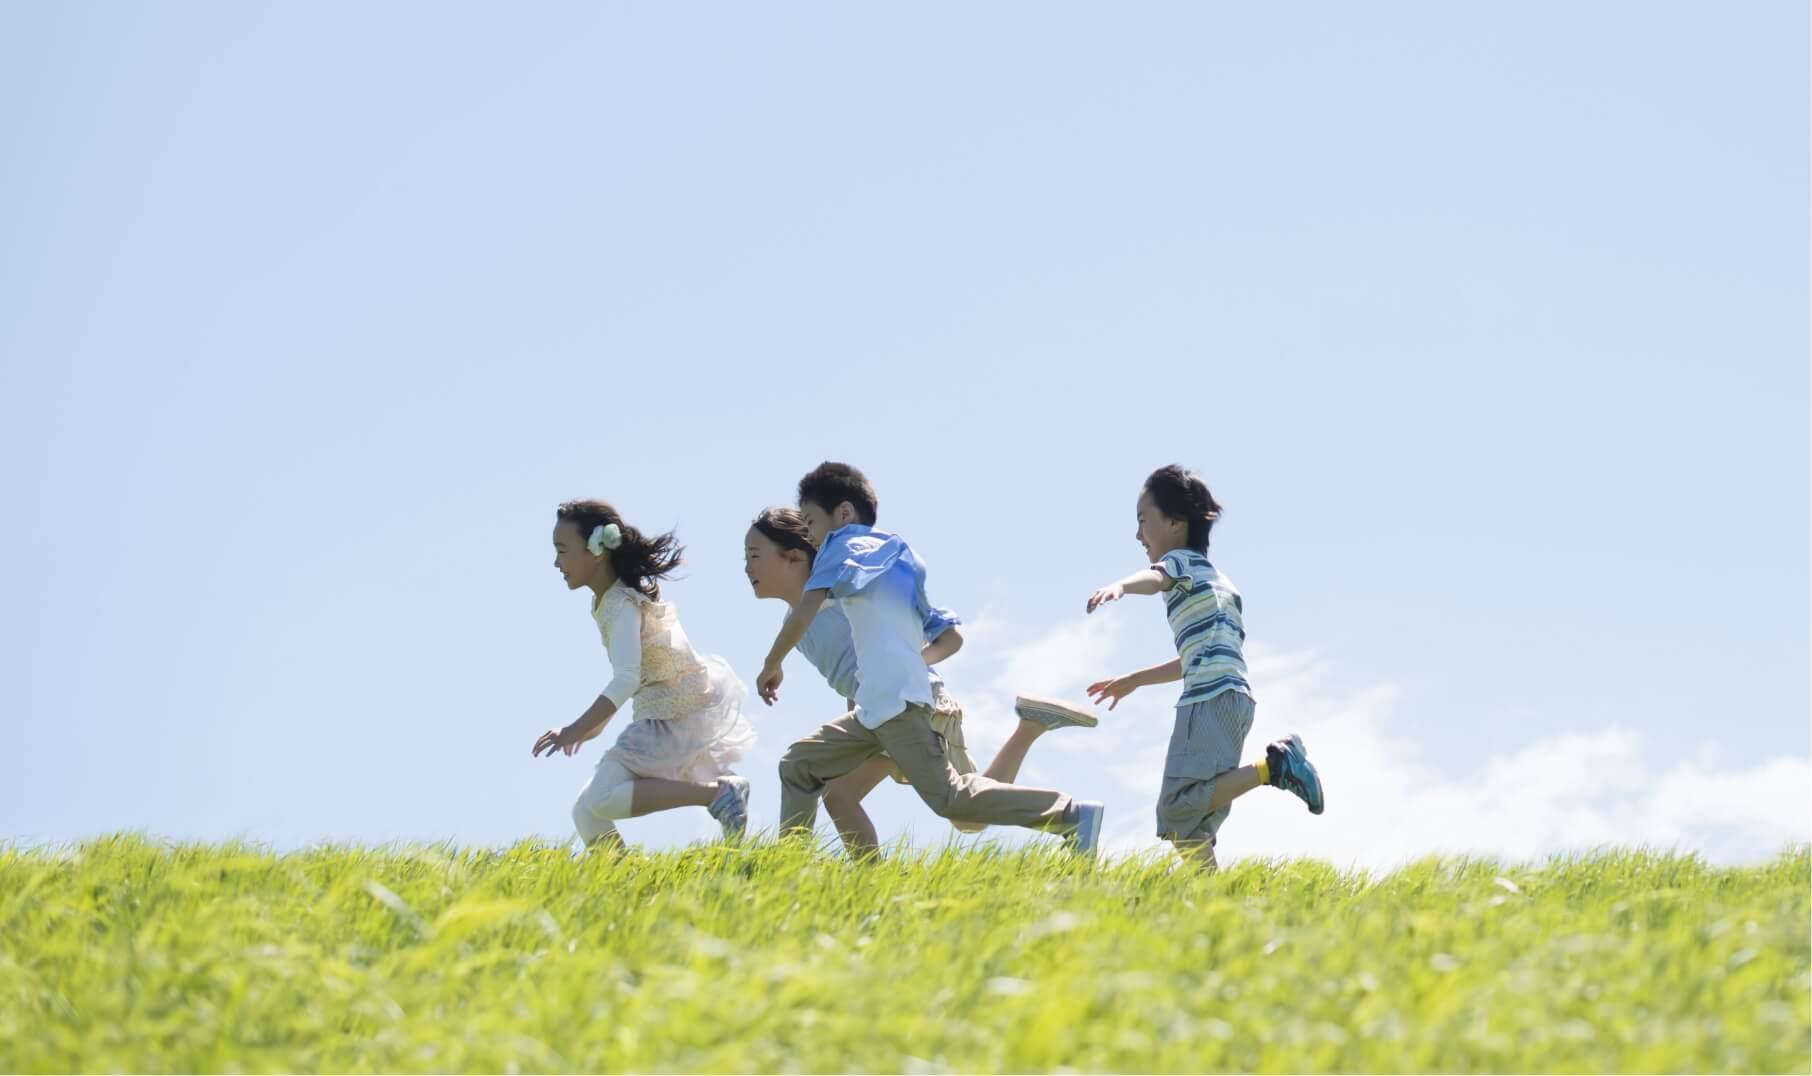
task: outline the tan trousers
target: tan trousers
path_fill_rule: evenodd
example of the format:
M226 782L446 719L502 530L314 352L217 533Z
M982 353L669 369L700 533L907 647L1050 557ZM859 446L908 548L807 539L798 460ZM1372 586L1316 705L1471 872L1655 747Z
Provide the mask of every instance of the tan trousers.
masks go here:
M814 827L819 798L827 782L850 772L875 755L886 753L927 805L940 816L952 821L1017 826L1043 830L1065 828L1072 799L1064 793L1001 783L973 773L960 775L949 763L941 736L931 726L932 709L915 704L873 730L863 726L851 712L791 745L780 760L779 771L782 787L781 832Z

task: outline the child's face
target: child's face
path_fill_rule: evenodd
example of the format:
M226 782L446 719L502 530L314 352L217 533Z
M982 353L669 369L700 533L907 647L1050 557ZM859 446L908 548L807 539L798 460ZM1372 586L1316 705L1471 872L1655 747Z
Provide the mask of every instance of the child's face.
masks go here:
M608 556L593 556L587 547L586 538L575 524L562 520L557 523L553 533L553 540L556 553L554 564L571 590L587 586L607 586L616 580Z
M1136 506L1137 530L1136 537L1144 551L1148 563L1154 563L1167 552L1185 547L1188 531L1187 521L1165 515L1155 504L1149 492L1142 491Z
M745 536L745 572L757 598L796 602L803 592L810 566L802 551L782 547L757 528L751 526Z
M831 532L856 521L856 513L853 505L846 501L841 503L833 511L828 511L822 506L810 500L802 500L799 506L813 544L821 548L826 538Z

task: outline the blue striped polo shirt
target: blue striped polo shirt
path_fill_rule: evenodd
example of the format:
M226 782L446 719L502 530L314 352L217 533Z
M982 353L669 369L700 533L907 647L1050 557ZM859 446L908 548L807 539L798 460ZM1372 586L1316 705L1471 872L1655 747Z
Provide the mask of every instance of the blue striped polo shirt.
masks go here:
M1204 554L1184 548L1166 553L1155 567L1173 582L1163 595L1184 675L1184 690L1178 701L1179 706L1207 700L1229 689L1251 695L1242 648L1245 637L1242 598L1230 580L1213 567Z

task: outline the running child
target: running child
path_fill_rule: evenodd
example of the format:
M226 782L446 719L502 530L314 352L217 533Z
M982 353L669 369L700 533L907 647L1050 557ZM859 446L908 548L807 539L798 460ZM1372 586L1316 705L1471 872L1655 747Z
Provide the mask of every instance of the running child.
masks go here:
M615 823L621 819L685 806L704 806L720 824L727 840L746 830L750 784L730 768L754 742L754 730L742 712L746 690L724 660L695 653L671 605L660 600L659 581L680 566L682 550L672 532L650 537L624 522L614 506L599 500L582 500L559 505L554 533L555 564L570 589L588 588L594 593L591 607L614 673L603 692L573 724L544 733L534 744L533 755L573 754L634 699L633 718L601 760L573 807L573 818L583 844L621 846Z
M1091 684L1087 691L1095 702L1109 701L1110 710L1139 687L1183 680L1157 804L1157 834L1205 869L1214 869L1216 836L1235 799L1263 784L1281 788L1302 798L1312 813L1322 814L1324 803L1318 774L1295 733L1268 745L1265 758L1244 767L1238 762L1254 718L1254 704L1243 657L1243 602L1235 586L1207 560L1210 530L1222 511L1202 479L1173 464L1154 471L1146 480L1136 504L1137 539L1152 566L1098 590L1087 600L1088 613L1126 594L1163 594L1179 657L1163 664Z
M758 514L745 536L745 572L757 598L782 600L792 609L801 601L818 550L799 510L774 506ZM885 777L906 785L904 772L883 753L824 786L823 803L851 855L872 853L879 844L874 825L860 803ZM856 655L849 620L836 602L829 602L813 619L796 647L854 711L858 685ZM1020 721L982 776L1001 783L1014 781L1030 747L1043 733L1061 727L1097 725L1094 715L1059 703L1022 696L1015 701ZM977 769L966 747L961 710L934 669L930 672L932 729L942 737L947 761L959 776ZM956 653L964 642L955 616L934 607L924 614L921 657L928 668ZM981 832L987 826L974 822L952 822L961 833Z
M1098 843L1104 807L1098 802L1078 801L1064 793L1003 783L975 773L959 774L950 762L943 738L932 725L936 702L924 654L925 624L933 608L924 594L925 567L902 538L876 529L877 497L860 470L828 461L801 478L798 489L799 508L811 543L819 548L802 594L775 639L756 686L769 706L777 699L785 656L796 648L825 604L834 599L849 624L856 674L852 711L791 745L781 759L782 831L811 830L824 787L878 755L886 754L935 813L954 822L1013 825L1062 833L1077 851L1092 856Z

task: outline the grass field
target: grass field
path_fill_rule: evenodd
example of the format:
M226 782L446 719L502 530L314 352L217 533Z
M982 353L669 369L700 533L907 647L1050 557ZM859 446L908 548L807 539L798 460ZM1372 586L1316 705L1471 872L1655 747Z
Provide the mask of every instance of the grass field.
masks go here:
M1209 878L1189 877L1160 860L1091 867L1048 852L907 854L861 866L788 843L582 859L530 844L504 850L326 847L281 856L251 847L166 845L120 837L64 850L0 849L0 1071L547 1070L1218 1070L1807 1071L1812 1064L1811 855L1800 847L1763 866L1720 870L1691 857L1625 851L1528 865L1433 859L1373 878L1310 862L1242 863Z

